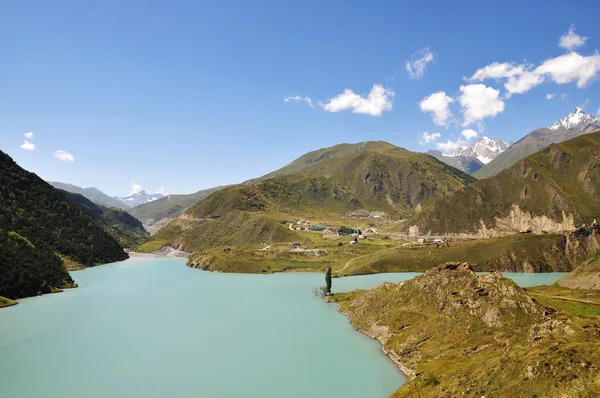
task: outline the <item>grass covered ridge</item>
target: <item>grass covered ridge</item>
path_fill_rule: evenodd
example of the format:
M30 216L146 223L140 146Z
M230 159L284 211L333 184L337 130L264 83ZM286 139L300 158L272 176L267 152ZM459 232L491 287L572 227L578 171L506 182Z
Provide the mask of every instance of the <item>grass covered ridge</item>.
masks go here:
M421 276L399 284L386 283L370 291L357 291L333 296L355 328L379 340L390 357L401 364L410 377L410 381L395 393L394 397L425 396L453 397L458 396L546 396L567 391L578 391L584 396L596 396L600 391L597 379L600 362L600 341L597 335L597 318L574 316L562 311L550 310L538 303L512 281L496 273L478 276L466 265L452 264L432 269Z

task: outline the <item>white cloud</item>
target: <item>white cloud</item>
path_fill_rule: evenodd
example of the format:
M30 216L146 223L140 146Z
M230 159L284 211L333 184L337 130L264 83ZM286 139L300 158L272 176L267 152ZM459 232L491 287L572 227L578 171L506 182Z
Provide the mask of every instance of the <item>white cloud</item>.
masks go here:
M131 186L131 190L130 195L137 194L144 190L143 189L141 185L132 182L133 183L130 183Z
M424 98L419 105L422 112L430 112L433 116L433 122L437 125L442 126L446 126L449 124L452 114L449 107L450 102L451 103L455 101L443 91L441 91Z
M512 63L502 63L494 62L494 63L479 69L469 78L464 79L470 82L482 82L487 79L496 79L509 78L518 75L522 74L525 70L526 66L522 65L516 65Z
M23 144L20 146L22 149L32 151L36 149L35 145L32 143L26 140L25 140Z
M536 68L535 72L539 74L548 74L555 83L560 84L565 84L577 81L577 87L582 88L587 86L593 81L600 70L600 54L596 53L589 56L583 56L575 52L573 52L554 58L548 59Z
M554 98L555 96L555 94L553 93L551 94L546 94L545 97L546 100L550 100Z
M464 118L463 126L466 126L489 117L493 117L498 114L504 111L505 103L499 97L499 90L487 87L483 84L473 84L460 87L461 94L459 100L463 110Z
M444 142L440 143L436 143L436 147L444 153L448 154L454 151L460 147L462 146L462 142L460 140L456 141L452 141L448 140L444 143Z
M513 94L520 94L524 93L528 91L534 87L540 84L544 81L544 77L534 71L524 71L523 73L510 77L504 85L505 88L508 92L507 97L509 97Z
M441 133L433 133L423 132L420 137L419 143L422 145L425 145L436 141L441 137Z
M478 137L478 132L474 131L476 130L469 129L465 129L467 130L463 130L460 135L466 139L466 140L470 140L474 138Z
M583 37L578 35L574 32L575 30L573 24L569 30L569 31L565 33L560 37L559 42L559 46L568 50L571 51L578 47L583 46L588 38L589 37Z
M27 132L29 133L25 133L24 136L29 139L34 139L34 133L32 132Z
M410 78L414 80L422 79L424 75L424 71L428 63L433 62L435 59L434 55L429 48L425 48L413 54L411 61L406 61L405 67L408 73Z
M58 150L53 153L53 157L54 157L61 160L66 162L73 163L75 160L74 156L71 154L63 150Z
M310 108L314 108L314 105L310 97L294 96L289 95L283 98L285 103L294 102L305 102Z
M167 195L165 193L164 187L161 186L159 190L155 193L159 193L163 195Z
M366 98L360 95L356 94L350 89L345 89L343 93L338 95L327 102L319 104L326 112L336 112L351 109L353 113L362 114L367 114L373 116L381 116L384 111L390 111L392 107L391 97L395 94L392 90L386 89L381 85L375 83Z
M565 99L565 98L569 97L569 94L565 93L562 93L561 95L561 99Z

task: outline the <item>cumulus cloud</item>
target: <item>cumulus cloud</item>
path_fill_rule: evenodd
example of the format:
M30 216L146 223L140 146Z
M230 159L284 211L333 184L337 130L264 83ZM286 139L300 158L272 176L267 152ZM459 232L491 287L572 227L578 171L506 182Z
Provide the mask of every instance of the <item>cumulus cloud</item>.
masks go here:
M546 100L550 100L554 98L555 96L555 94L553 93L551 94L546 94L545 97Z
M309 107L314 109L314 105L310 97L304 96L306 97L289 95L283 98L285 103L294 102L305 102Z
M462 146L462 142L460 140L456 141L452 141L448 140L446 142L436 143L436 147L442 152L447 154L452 152Z
M439 133L433 133L423 132L420 137L419 143L422 145L426 145L432 142L434 142L438 140L441 136L441 134Z
M406 62L405 67L408 73L410 78L414 80L418 80L423 78L425 69L428 63L433 62L435 59L434 55L429 48L425 48L418 51L413 55L411 60Z
M74 163L75 159L73 155L63 150L58 150L53 153L53 157L58 159L69 163Z
M27 132L29 133L25 133L24 136L29 139L34 139L34 133L32 132Z
M585 43L588 39L588 37L583 37L576 34L574 26L572 25L569 30L569 31L565 33L560 37L559 42L559 46L568 50L568 51L572 51L576 48L585 45Z
M508 93L506 97L510 97L513 94L520 94L524 93L528 91L534 87L540 84L544 81L544 76L540 74L536 71L525 71L518 75L513 76L508 79L504 86Z
M132 182L131 184L130 182L131 190L130 195L137 194L144 190L143 189L141 185Z
M471 84L464 86L460 86L460 90L461 94L459 100L463 111L464 117L463 126L467 126L475 122L480 121L488 117L493 117L504 111L505 103L499 97L499 90L488 87L483 84Z
M577 88L583 88L590 84L596 77L600 69L600 54L596 53L589 56L583 56L575 52L572 52L558 57L549 59L545 61L534 70L539 74L547 74L556 84L565 84L577 81Z
M422 112L432 114L434 124L441 126L447 126L449 123L452 115L449 106L455 100L442 91L441 91L424 98L419 105Z
M584 88L594 81L600 71L600 54L596 53L586 56L577 53L572 50L585 44L587 37L582 37L574 33L574 29L572 26L560 39L559 44L571 52L546 60L536 67L531 64L500 63L496 62L479 69L469 78L464 77L467 82L482 82L488 79L500 80L505 79L504 87L507 91L506 96L507 98L514 94L522 94L543 83L547 80L560 84L576 82L578 88Z
M319 104L326 112L336 112L351 109L353 113L361 114L365 114L373 116L381 116L384 111L390 111L392 107L391 99L395 94L392 90L384 88L382 85L374 84L367 97L362 96L355 93L351 89L347 89L342 93L331 99L326 103Z
M25 140L23 144L20 147L25 150L32 151L36 149L35 145L32 143L26 140Z
M460 135L466 139L466 140L470 140L474 138L478 137L478 132L474 130L470 129L465 129L467 130L463 130Z

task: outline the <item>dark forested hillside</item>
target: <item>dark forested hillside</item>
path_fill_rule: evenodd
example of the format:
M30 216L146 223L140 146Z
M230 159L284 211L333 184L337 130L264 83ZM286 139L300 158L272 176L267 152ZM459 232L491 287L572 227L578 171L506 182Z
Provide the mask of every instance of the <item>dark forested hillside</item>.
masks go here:
M69 286L73 281L64 266L60 258L54 254L53 249L41 242L35 247L29 240L14 232L6 232L0 228L0 296L11 298L17 298L50 292L54 289Z
M65 279L66 271L54 265L40 274L40 266L34 256L45 256L48 264L55 262L49 254L39 252L47 250L65 256L86 266L122 260L128 257L117 241L81 209L68 201L55 189L33 173L28 172L20 167L7 155L0 150L0 229L6 235L2 244L3 252L11 251L11 256L1 258L0 266L4 281L7 274L23 276L14 280L19 286L6 286L2 287L18 293L19 297L42 292L53 283ZM27 240L33 247L19 243L6 243L11 232ZM33 250L37 253L23 254L24 258L16 262L9 260L19 257L23 248L27 248L27 252ZM0 289L0 294L13 298L17 296L4 293ZM19 271L19 266L27 269Z
M94 203L81 194L73 193L59 189L59 191L67 200L76 205L103 227L105 231L119 242L122 246L127 248L136 246L142 243L149 234L138 219L121 209L113 208L108 208Z

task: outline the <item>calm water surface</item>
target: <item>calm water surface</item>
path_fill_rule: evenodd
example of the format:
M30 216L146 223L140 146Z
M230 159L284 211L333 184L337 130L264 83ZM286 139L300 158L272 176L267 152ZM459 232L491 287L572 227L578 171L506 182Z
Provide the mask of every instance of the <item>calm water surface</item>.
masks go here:
M386 397L402 385L405 379L392 362L382 354L379 343L353 330L347 320L337 309L312 295L310 287L322 284L323 274L239 275L203 272L186 267L184 260L144 258L134 258L127 261L79 271L72 274L80 287L63 293L20 300L19 305L0 310L0 398L74 397L105 398L132 397L303 397ZM373 287L385 281L397 282L419 275L412 273L374 275L333 279L334 290L339 291ZM517 274L524 285L551 283L563 274Z

